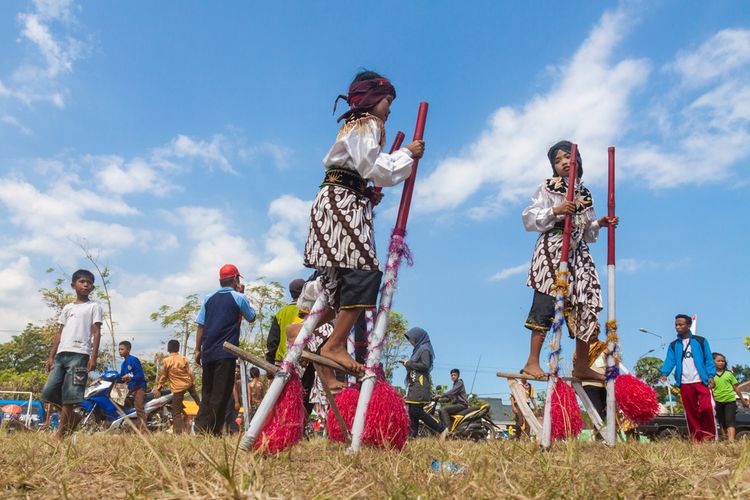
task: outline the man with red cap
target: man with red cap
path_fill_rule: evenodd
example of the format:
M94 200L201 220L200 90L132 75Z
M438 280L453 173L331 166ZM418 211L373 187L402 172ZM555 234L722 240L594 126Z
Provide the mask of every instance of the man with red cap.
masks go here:
M224 421L226 408L233 389L236 357L223 349L224 341L239 346L241 321L243 317L250 322L254 321L256 315L244 293L244 287L240 282L240 273L236 266L227 263L220 269L219 278L221 288L216 292L205 297L202 306L196 319L197 327L195 354L195 363L202 367L202 394L200 407L195 419L195 431L220 435Z

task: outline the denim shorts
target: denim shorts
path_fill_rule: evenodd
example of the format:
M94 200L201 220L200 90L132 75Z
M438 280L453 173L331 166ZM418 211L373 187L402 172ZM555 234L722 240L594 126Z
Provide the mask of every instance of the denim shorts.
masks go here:
M89 355L85 354L69 352L62 352L56 354L48 379L42 391L42 400L57 404L74 404L83 402L88 373L87 365L89 360Z

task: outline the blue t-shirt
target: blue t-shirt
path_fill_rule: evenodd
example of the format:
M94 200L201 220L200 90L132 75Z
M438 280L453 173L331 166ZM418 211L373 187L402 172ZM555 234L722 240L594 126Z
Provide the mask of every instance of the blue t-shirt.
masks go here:
M235 345L239 345L241 319L243 317L248 321L253 321L256 315L245 296L228 287L224 287L214 293L206 296L196 319L196 323L203 326L204 330L201 348L201 359L203 363L223 359L236 359L236 357L223 349L223 343L228 342Z
M138 358L130 354L122 363L120 373L120 377L121 377L127 374L132 374L133 378L127 383L129 391L138 388L146 388L147 386L142 366Z

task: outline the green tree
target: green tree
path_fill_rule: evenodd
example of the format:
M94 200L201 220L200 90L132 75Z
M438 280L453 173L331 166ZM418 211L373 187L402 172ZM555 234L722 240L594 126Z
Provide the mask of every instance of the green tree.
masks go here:
M11 391L28 391L37 393L41 391L47 379L47 373L43 370L31 370L23 372L18 372L13 369L4 369L0 371L0 389Z
M389 321L386 329L387 339L382 354L383 366L386 379L392 383L393 374L394 370L398 363L398 360L404 356L409 346L409 343L404 334L408 331L408 322L400 312L391 311L389 315Z
M46 361L48 357L50 348L51 337L49 328L37 326L29 323L19 335L13 336L11 340L0 345L0 366L5 367L17 373L22 373L34 370L44 370Z
M50 288L42 288L38 291L41 293L43 302L53 311L52 315L45 323L56 325L57 321L62 310L66 305L75 301L77 296L71 291L70 279L64 275L54 279L54 287ZM49 274L55 272L55 268L48 268L45 272Z
M181 343L181 352L183 356L187 356L189 352L195 351L189 345L189 338L196 332L197 326L195 322L196 316L200 309L201 305L196 294L192 294L187 296L184 304L178 308L174 309L170 306L166 305L162 305L158 311L151 313L150 318L152 321L159 322L163 328L171 328L174 337L180 339Z
M731 370L737 379L739 383L743 383L750 380L750 366L746 365L740 365L738 364L731 367Z
M250 324L248 329L243 321L243 338L248 344L261 343L265 349L265 340L271 325L272 319L278 310L286 304L284 299L286 292L285 287L280 283L276 281L267 282L264 277L258 277L254 284L245 286L245 293L256 314L256 318L254 322Z
M643 357L638 360L633 369L635 376L643 380L650 385L654 385L658 384L661 376L660 370L663 362L660 358L654 357Z

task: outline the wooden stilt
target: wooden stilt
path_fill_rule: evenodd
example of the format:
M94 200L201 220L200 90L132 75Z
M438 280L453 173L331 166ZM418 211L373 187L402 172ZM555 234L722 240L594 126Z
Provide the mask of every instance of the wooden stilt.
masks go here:
M328 385L323 378L320 378L326 397L338 423L347 444L351 444L351 436L347 428L344 420L339 410L334 397ZM322 367L319 363L312 362L316 372L321 373Z
M606 439L605 430L606 430L605 425L590 399L586 393L580 381L573 381L572 386L581 402L583 403L585 409L588 414L595 429L601 436L604 439Z
M538 439L542 431L542 427L537 418L531 410L526 392L519 382L512 378L508 378L508 383L512 394L515 400L517 405L521 412L529 427L531 434Z
M223 345L224 350L264 370L269 373L274 374L280 369L276 366L259 357L240 348L226 341Z
M547 381L549 377L536 377L531 375L525 374L516 373L508 372L497 372L496 375L497 377L510 379L523 379L539 381ZM565 376L556 377L569 382L602 382L601 380L591 379L592 380L581 379Z

